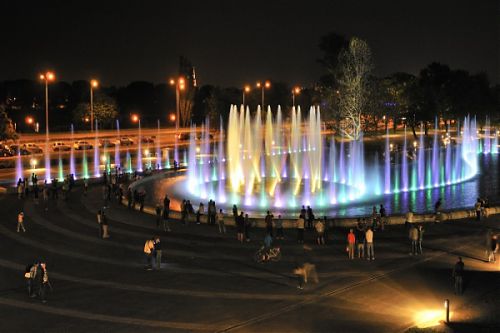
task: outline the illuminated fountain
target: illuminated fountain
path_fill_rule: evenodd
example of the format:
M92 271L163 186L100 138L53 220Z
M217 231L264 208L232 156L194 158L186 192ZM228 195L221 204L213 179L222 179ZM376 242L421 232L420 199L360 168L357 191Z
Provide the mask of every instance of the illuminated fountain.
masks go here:
M232 106L230 112L226 133L221 125L218 138L211 147L210 130L208 123L199 128L191 127L187 156L188 166L186 176L176 181L177 193L197 201L213 200L228 207L235 203L248 211L261 212L269 208L283 211L294 210L303 205L309 205L324 210L379 198L385 195L394 195L438 188L463 182L474 177L479 171L478 155L479 143L475 118L466 117L461 128L461 134L453 144L448 134L441 136L436 123L430 148L426 148L422 129L417 141L409 145L406 129L400 143L391 143L387 132L382 160L377 150L365 149L363 137L355 140L325 134L319 108L312 107L307 117L302 116L300 108L291 110L290 122L284 122L280 107L274 115L269 107L264 115L260 107L252 117L249 110ZM490 141L493 148L497 135Z
M99 150L99 146L98 135L99 137L98 130L98 123L96 119L95 124L95 128L94 149L94 156L93 160L94 166L94 177L100 177L100 161Z
M120 154L120 126L118 118L116 121L116 125L117 139L115 142L115 152L114 159L115 167L121 167Z
M74 146L73 147L74 137L74 128L72 123L71 125L71 137L70 145L71 143L70 150L70 174L73 174L75 179L77 179L77 175L75 165Z

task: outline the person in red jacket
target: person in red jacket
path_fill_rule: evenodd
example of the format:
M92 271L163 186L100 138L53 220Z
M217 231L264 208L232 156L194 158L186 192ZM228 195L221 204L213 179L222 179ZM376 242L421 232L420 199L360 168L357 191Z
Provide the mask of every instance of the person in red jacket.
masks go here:
M353 229L350 229L350 231L347 237L347 250L349 259L354 259L355 241L356 243L355 233L354 235Z

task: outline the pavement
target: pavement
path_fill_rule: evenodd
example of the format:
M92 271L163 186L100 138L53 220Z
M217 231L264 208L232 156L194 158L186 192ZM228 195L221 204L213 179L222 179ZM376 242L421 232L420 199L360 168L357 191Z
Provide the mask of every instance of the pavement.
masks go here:
M330 229L327 245L319 246L314 243L314 232L307 232L305 245L295 243L295 230L285 230L285 240L276 240L283 253L282 261L263 264L255 263L252 259L264 236L263 230L255 228L251 233L251 242L237 243L235 229L229 226L227 234L219 234L216 226L191 224L183 225L178 221L171 221L172 231L167 233L157 229L154 216L130 210L112 201L106 210L109 221L111 238L104 240L99 238L95 214L102 205L100 186L94 184L86 197L78 187L71 194L68 200L51 200L47 211L35 199L21 199L9 194L0 195L0 332L306 332L419 332L416 327L432 326L435 331L452 332L498 332L500 328L500 262L487 264L483 246L486 227L500 233L500 217L494 217L478 222L467 220L425 225L424 255L410 256L405 226L388 226L385 231L377 231L374 238L376 260L348 260L345 250L346 229ZM39 299L28 297L23 276L25 265L36 259L45 259L53 289L44 305ZM143 246L145 241L154 235L161 236L163 248L163 262L160 270L149 271L144 268ZM305 262L316 264L320 283L308 283L303 290L297 289L297 278L292 274L294 267ZM463 296L454 295L451 274L457 256L462 256L466 266L465 289ZM24 210L26 232L16 233L17 214ZM451 323L444 325L444 299L450 299Z

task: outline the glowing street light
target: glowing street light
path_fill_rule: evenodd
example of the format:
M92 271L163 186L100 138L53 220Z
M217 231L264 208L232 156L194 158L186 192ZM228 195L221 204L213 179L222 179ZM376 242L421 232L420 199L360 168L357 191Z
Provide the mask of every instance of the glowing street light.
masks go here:
M271 86L271 82L266 80L262 85L261 82L257 82L256 85L257 88L261 88L261 105L263 110L264 110L265 104L264 105L265 97L265 89L269 89Z
M132 114L131 116L131 120L133 123L137 123L139 120L140 119L138 115L136 114Z
M91 80L90 81L90 114L91 132L93 132L94 128L94 121L93 102L93 90L99 86L99 82L97 80L93 79Z
M26 124L31 125L35 124L34 123L34 120L32 116L27 116L25 119Z
M176 98L176 115L175 119L176 125L176 129L177 131L179 127L180 111L180 91L186 90L185 89L185 85L186 83L184 78L179 76L178 80L172 79L169 80L169 83L171 86L175 86Z
M294 108L295 106L295 99L296 95L300 94L301 90L301 88L297 86L292 89L292 104Z
M55 75L52 71L48 71L44 74L40 74L39 79L45 82L45 100L46 126L46 139L48 142L49 134L49 118L48 111L49 107L48 96L48 86L49 82L51 82L55 80Z
M172 112L169 116L169 120L172 122L175 122L176 118L176 115L173 113Z
M242 103L244 107L245 103L245 98L246 94L250 92L251 90L250 86L249 85L245 85L242 92Z

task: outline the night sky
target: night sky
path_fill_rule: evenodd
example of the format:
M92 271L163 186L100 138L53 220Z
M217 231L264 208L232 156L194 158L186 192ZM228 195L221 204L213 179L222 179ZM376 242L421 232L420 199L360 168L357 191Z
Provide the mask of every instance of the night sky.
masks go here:
M332 31L349 37L354 35L366 39L373 50L377 75L384 75L399 71L415 73L434 60L448 64L453 68L462 68L473 72L486 71L492 81L500 82L499 57L500 6L498 0L368 1L323 1L309 0L294 4L290 1L193 1L189 0L167 1L17 1L1 1L0 8L0 80L37 77L37 73L47 68L55 70L59 80L69 81L97 77L106 85L123 85L135 80L164 82L177 71L179 54L187 56L196 67L199 83L237 86L263 79L306 85L313 83L321 74L322 70L316 59L321 55L317 46L322 35Z

